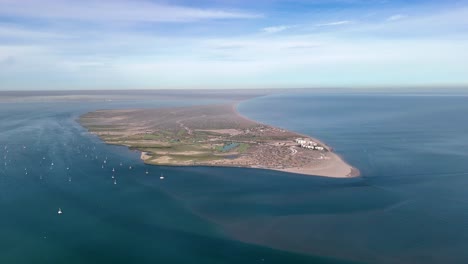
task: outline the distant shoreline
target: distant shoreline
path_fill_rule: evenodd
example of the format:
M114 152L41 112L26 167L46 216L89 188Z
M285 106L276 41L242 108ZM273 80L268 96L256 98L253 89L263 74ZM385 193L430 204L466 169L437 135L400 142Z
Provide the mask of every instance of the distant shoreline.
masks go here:
M220 105L211 105L154 109L110 110L102 110L88 113L80 117L80 123L92 133L96 134L106 143L116 145L124 145L142 152L140 157L146 164L166 166L196 166L257 168L306 175L339 178L355 177L360 176L359 170L346 163L339 155L333 152L332 148L316 138L283 129L270 126L251 119L239 113L238 106L243 100L236 100L231 103ZM243 142L251 147L245 153L235 150L225 153L213 151L213 145L218 145L223 142ZM309 150L299 147L293 140L297 138L305 138L317 143L325 149L324 151ZM193 143L197 133L209 133L209 139L197 144ZM215 123L222 124L226 120L230 120L229 125L200 125L201 122ZM262 131L254 135L249 134L251 129ZM179 139L174 144L174 139L179 138L178 134L185 134ZM145 137L156 137L150 141ZM179 131L173 129L177 124ZM204 114L196 114L197 110ZM226 158L231 155L235 158ZM226 135L227 131L232 134Z

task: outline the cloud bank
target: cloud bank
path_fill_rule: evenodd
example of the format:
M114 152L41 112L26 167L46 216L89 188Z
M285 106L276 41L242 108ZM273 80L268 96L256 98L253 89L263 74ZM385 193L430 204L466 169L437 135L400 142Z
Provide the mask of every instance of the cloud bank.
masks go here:
M50 0L38 1L0 0L0 89L90 89L125 88L213 88L338 87L429 85L468 85L468 39L466 32L468 25L468 6L446 5L427 8L421 13L419 6L411 7L401 4L390 9L363 8L342 12L348 5L324 10L298 8L294 10L261 9L245 4L241 6L201 5L180 1L177 5L145 1L89 1Z

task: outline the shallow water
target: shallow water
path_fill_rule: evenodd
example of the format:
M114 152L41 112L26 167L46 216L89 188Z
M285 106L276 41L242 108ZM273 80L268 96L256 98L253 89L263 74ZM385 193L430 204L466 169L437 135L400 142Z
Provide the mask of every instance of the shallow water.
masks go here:
M359 168L363 174L362 178L340 180L296 175L273 171L229 168L156 167L144 165L139 159L139 154L122 147L105 145L74 122L80 114L102 108L156 107L199 104L195 101L148 101L140 102L0 104L0 211L0 263L293 263L340 262L346 260L369 262L417 262L421 263L468 262L468 254L464 250L468 245L468 162L468 121L468 97L459 96L377 95L275 95L250 100L240 105L240 112L255 120L314 136L328 143L351 164ZM277 250L270 247L301 252L308 255ZM166 178L162 181L158 178L162 172ZM64 214L56 214L60 207Z

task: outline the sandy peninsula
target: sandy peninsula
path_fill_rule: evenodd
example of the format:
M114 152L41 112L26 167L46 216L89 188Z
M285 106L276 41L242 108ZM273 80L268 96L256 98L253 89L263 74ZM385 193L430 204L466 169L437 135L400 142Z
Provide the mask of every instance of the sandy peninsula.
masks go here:
M107 143L127 146L142 152L141 157L146 164L177 166L210 166L260 168L309 175L332 177L353 177L359 175L359 171L348 164L327 145L316 139L303 135L257 122L240 115L236 109L237 103L226 103L228 104L152 109L109 110L100 110L88 113L80 117L79 122L91 132L97 135Z

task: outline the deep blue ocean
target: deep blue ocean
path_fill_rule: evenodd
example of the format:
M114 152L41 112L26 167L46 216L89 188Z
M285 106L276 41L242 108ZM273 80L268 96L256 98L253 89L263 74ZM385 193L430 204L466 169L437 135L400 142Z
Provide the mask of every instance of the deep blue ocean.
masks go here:
M139 158L139 154L124 147L107 145L88 133L75 121L79 115L98 109L174 106L213 103L218 101L147 100L141 101L28 103L0 103L0 263L314 263L468 263L468 120L468 96L451 94L311 94L277 94L248 100L240 104L238 111L252 119L319 138L331 146L348 162L361 171L362 177L350 179L335 179L297 175L273 171L235 168L179 167L160 167L144 165ZM165 180L158 179L163 172Z

